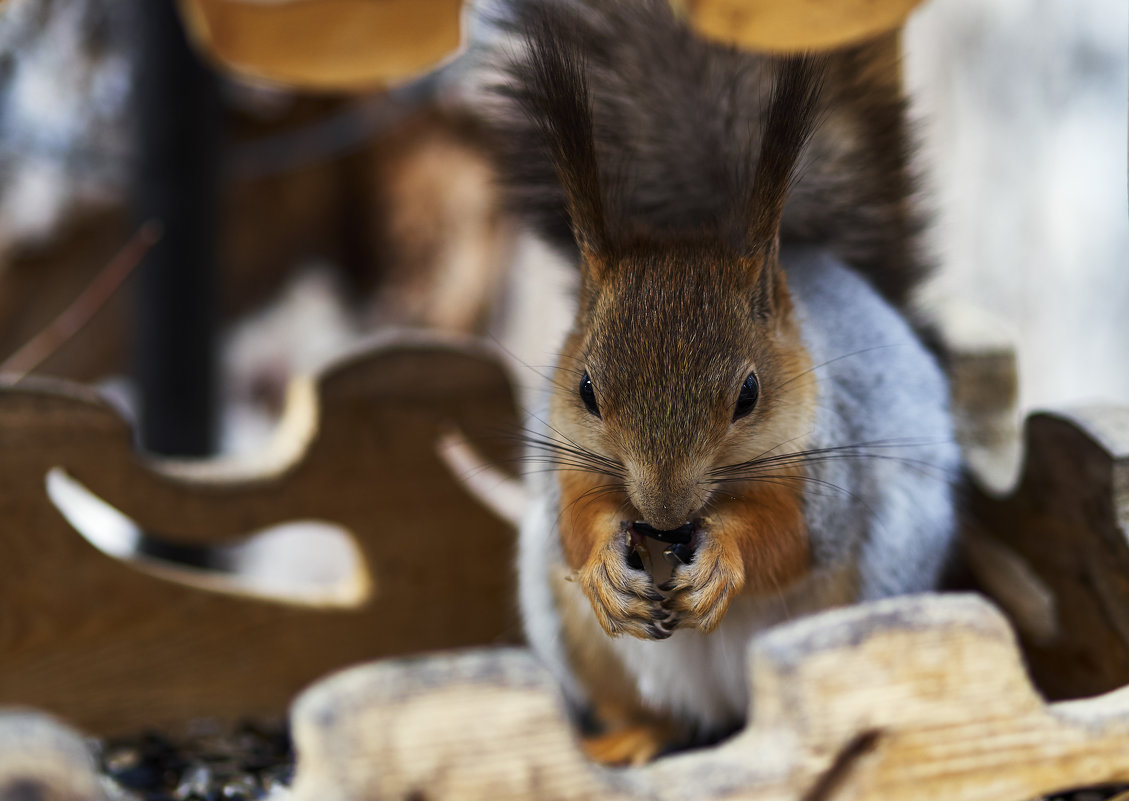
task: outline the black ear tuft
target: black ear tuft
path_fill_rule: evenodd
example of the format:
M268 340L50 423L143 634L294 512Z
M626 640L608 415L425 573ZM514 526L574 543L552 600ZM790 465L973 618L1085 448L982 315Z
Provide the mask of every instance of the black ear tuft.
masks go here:
M562 20L534 7L528 11L523 21L528 55L510 68L517 84L511 90L542 138L541 146L548 154L564 191L572 232L581 251L591 255L606 255L610 247L595 145L587 76L579 44L569 30L559 30Z
M821 96L827 61L825 57L803 55L782 59L777 69L767 110L760 152L751 192L748 197L749 245L755 250L772 247L778 236L784 205L796 173L796 167L805 147L817 128Z

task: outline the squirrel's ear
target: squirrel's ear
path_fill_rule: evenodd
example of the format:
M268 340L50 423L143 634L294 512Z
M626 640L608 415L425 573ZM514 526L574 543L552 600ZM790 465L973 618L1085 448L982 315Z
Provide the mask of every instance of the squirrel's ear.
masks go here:
M747 245L767 268L775 264L782 214L800 157L817 125L826 58L808 55L783 58L777 69L768 108L751 192L747 197Z
M580 50L554 30L547 17L537 14L527 29L530 52L526 82L527 90L519 98L526 112L539 128L563 189L572 230L581 255L584 274L598 280L609 263L610 244L594 138L587 78Z
M752 306L754 313L763 318L785 320L790 315L792 304L784 272L779 264L779 238L775 237L762 247L758 248L746 256L744 269L751 278L752 288Z

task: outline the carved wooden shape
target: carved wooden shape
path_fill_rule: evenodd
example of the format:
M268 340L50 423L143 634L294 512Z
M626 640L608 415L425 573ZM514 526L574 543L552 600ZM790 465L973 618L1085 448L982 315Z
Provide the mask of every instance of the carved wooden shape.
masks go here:
M698 799L903 801L908 798L953 801L1025 801L1042 793L1087 784L1129 780L1129 690L1084 702L1044 705L1028 682L1008 624L994 608L978 597L954 595L900 598L825 613L769 632L752 643L752 722L748 729L718 747L666 758L643 768L615 770L597 767L582 756L551 681L524 651L491 651L417 661L393 661L346 671L308 690L295 705L291 719L299 759L294 801L364 801L389 798L466 799Z
M514 430L516 418L507 378L492 353L463 342L400 337L329 371L292 411L291 424L300 452L255 469L147 463L133 451L129 426L97 396L73 386L29 382L0 393L0 703L50 710L94 734L163 726L190 718L280 714L302 686L342 665L389 655L515 640L512 612L511 529L470 498L435 451L438 438L454 425L496 460L506 456L499 433ZM173 580L101 552L69 526L44 491L47 472L60 467L93 493L170 542L199 546L236 542L258 528L291 520L327 520L351 531L372 582L372 594L353 609L236 596Z
M1073 698L1097 694L1129 683L1129 409L1108 407L1032 415L1027 421L1024 439L1024 465L1019 483L1012 491L1001 495L978 488L971 497L973 568L977 551L990 550L990 557L976 572L990 592L1003 567L1013 575L1009 594L993 593L1015 619L1036 683L1051 698Z
M259 467L147 463L132 452L128 426L98 398L69 386L34 384L0 391L0 703L51 709L95 734L174 724L187 718L277 713L302 685L349 662L451 647L497 643L517 633L511 615L511 530L471 500L434 447L454 429L470 433L470 444L495 464L506 455L490 435L517 427L508 382L493 354L461 342L414 337L386 341L367 356L346 361L297 394L290 418L292 455ZM367 801L380 798L697 799L1023 801L1069 787L1129 781L1129 687L1086 700L1045 704L1029 682L1012 628L988 602L970 595L902 597L825 613L767 632L753 643L750 665L751 725L719 747L669 757L642 768L611 770L585 760L553 682L524 650L494 650L378 663L338 673L302 693L291 714L299 760L294 801ZM972 569L1014 621L1039 688L1057 698L1090 695L1129 683L1129 409L1034 415L1027 423L1022 480L1008 493L974 488L967 550ZM372 594L356 608L238 597L106 556L73 530L46 496L45 477L57 467L167 541L198 546L236 541L265 526L293 519L329 520L351 530L372 580ZM0 788L71 801L103 801L80 740L48 719L0 715Z

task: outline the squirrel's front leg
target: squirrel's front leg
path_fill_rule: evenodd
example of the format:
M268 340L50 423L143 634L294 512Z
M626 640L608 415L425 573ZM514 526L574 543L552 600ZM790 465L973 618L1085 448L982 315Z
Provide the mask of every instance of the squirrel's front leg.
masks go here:
M590 602L601 627L611 636L627 634L643 639L666 639L673 631L674 614L663 607L664 597L658 590L650 574L634 555L629 524L623 513L626 499L622 494L601 491L599 485L582 475L562 478L562 513L560 521L560 535L566 560L574 572L572 576Z
M675 625L693 627L708 632L717 627L734 597L744 590L776 592L804 573L810 564L809 544L799 495L785 488L754 488L741 496L715 502L710 515L700 520L689 548L670 550L679 563L660 589L668 595L664 605L678 617Z
M744 565L734 537L708 517L702 521L696 533L692 548L681 552L688 561L675 567L669 580L660 587L668 595L665 604L677 618L677 623L709 632L716 628L733 598L745 585ZM679 553L678 549L670 549L668 553Z
M642 563L631 559L634 552L627 521L622 521L612 536L605 539L576 574L576 580L592 605L598 621L609 635L627 634L644 639L664 639L673 634L675 615L663 607L664 596L658 591L651 576Z

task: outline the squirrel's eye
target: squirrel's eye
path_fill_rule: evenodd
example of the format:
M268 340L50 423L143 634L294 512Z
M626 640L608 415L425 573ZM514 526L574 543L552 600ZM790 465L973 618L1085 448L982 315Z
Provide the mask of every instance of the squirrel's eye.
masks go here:
M732 420L736 420L747 415L752 411L756 404L759 396L759 384L755 374L751 372L742 384Z
M582 376L579 387L579 394L586 407L589 412L598 418L601 417L595 396L594 389L591 379L586 371Z

